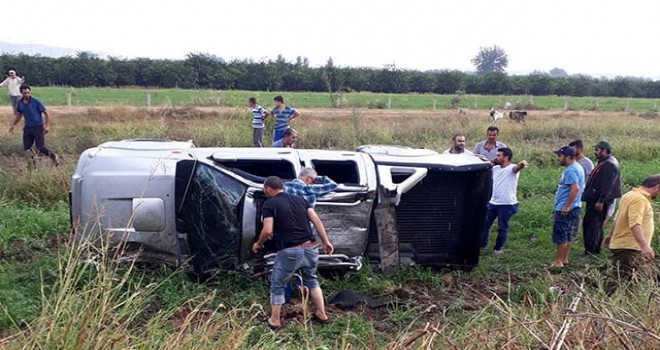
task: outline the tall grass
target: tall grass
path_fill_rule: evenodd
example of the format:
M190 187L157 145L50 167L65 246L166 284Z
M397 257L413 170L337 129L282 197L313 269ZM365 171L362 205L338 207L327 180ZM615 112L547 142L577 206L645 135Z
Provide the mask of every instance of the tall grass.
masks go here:
M122 263L105 249L97 249L86 243L78 246L63 249L58 259L57 276L53 286L43 286L41 313L34 322L26 325L14 324L14 334L4 341L3 348L10 349L229 349L237 349L244 345L253 325L250 320L263 313L259 308L234 308L230 310L213 302L213 294L194 300L190 300L177 308L151 309L150 304L153 297L160 292L167 277L158 283L146 283L135 270L133 263Z

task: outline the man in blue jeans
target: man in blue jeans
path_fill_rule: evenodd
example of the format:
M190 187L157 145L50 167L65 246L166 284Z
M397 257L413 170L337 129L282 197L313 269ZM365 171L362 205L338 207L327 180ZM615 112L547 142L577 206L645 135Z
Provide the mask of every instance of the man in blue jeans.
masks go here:
M490 229L495 219L498 218L498 233L493 252L493 254L498 255L502 253L502 249L507 239L509 222L512 216L518 211L517 190L519 176L522 169L528 166L528 162L524 160L516 164L512 164L513 153L511 149L504 147L498 149L495 158L492 160L495 165L492 170L493 186L492 195L487 208L487 216L482 235L482 249L488 246Z
M569 263L568 258L571 239L576 235L580 221L581 201L581 197L585 187L585 172L582 166L575 161L575 150L569 146L564 146L554 152L557 156L558 163L565 168L562 174L557 188L554 209L554 222L552 236L553 243L557 245L556 257L550 266L554 267L563 267Z
M329 319L325 311L322 291L317 282L316 274L319 258L315 240L309 222L313 223L326 253L332 254L334 247L329 241L323 225L313 209L306 200L299 196L289 194L284 192L284 184L280 178L272 176L266 179L264 183L264 191L267 199L262 208L263 222L263 228L258 239L253 245L252 250L256 253L263 248L264 243L268 240L273 239L277 250L277 256L274 263L271 279L271 290L270 294L271 314L267 324L273 331L282 327L280 318L282 306L285 302L285 285L289 283L295 271L300 270L303 280L303 286L309 290L311 298L316 307L316 311L311 318L319 323L328 323Z

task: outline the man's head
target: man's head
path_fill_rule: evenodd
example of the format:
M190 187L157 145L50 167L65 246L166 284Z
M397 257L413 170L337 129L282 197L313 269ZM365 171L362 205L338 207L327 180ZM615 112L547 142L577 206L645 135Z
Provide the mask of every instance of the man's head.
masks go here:
M13 78L16 77L16 72L13 70L9 70L8 72L8 76Z
M272 100L274 100L274 104L278 107L280 107L284 105L284 100L282 96L278 95Z
M24 84L22 84L19 89L23 98L29 98L31 95L31 89L28 85Z
M652 199L653 199L657 198L660 193L660 174L654 174L656 175L651 175L646 178L642 181L641 186L644 190L650 194Z
M289 128L284 131L283 135L282 140L284 147L293 147L293 145L296 141L297 137L297 132L295 129Z
M309 185L314 183L316 178L318 175L316 171L312 168L306 167L300 171L298 178L305 183Z
M253 107L254 106L257 104L257 101L255 97L250 97L248 100L249 106Z
M453 144L452 148L458 151L463 151L466 143L466 137L462 134L458 133L460 134L455 134L452 138Z
M611 154L612 151L611 146L608 142L604 141L599 141L594 147L594 156L599 160L603 159L607 157Z
M555 151L554 152L557 156L558 163L562 166L566 166L571 165L574 161L575 155L575 151L572 147L568 146L562 146L562 147Z
M496 157L493 159L493 163L497 165L505 166L507 165L512 161L513 157L513 153L511 149L509 148L504 147L499 149L498 148Z
M583 153L584 148L582 140L578 139L569 143L569 146L573 148L575 152L576 156L581 156Z
M283 182L279 177L275 176L271 176L267 178L266 178L264 182L264 192L267 198L271 198L283 191L284 186Z
M487 128L487 140L492 142L496 142L497 138L499 135L499 128L495 126L491 126Z

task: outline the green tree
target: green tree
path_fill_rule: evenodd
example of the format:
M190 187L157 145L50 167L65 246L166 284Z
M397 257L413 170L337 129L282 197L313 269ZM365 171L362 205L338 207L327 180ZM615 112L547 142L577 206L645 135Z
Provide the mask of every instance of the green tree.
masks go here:
M471 61L474 65L478 74L484 74L490 72L501 73L505 73L505 69L508 65L508 56L504 50L495 45L491 47L481 47L478 53Z

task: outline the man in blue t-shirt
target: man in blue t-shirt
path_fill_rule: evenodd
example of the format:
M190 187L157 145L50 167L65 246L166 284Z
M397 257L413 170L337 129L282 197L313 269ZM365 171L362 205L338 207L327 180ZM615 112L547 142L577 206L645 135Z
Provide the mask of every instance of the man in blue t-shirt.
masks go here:
M560 165L565 167L559 182L555 198L554 213L554 221L552 239L557 246L556 257L550 266L557 267L562 267L568 264L568 256L571 240L576 234L579 226L581 206L581 197L585 187L585 173L583 167L575 161L575 152L573 148L569 146L564 146L554 152Z
M292 120L300 116L300 113L295 109L291 107L284 104L283 96L277 96L273 99L276 106L270 113L275 119L274 131L273 138L273 144L281 139L282 139L284 131L289 128Z
M45 136L50 130L50 115L40 100L31 96L31 88L24 84L20 86L20 91L22 98L16 103L16 112L15 117L8 131L13 133L16 126L22 118L24 119L23 138L24 151L28 151L35 145L37 150L50 158L56 168L59 164L59 156L45 147ZM37 163L34 153L31 153L33 163Z

